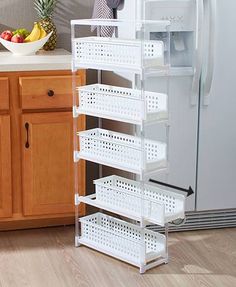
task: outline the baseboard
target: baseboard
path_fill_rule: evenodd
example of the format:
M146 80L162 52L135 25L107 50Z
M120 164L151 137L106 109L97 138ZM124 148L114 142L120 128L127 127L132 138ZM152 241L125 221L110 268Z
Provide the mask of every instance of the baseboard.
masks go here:
M182 225L178 226L170 224L169 227L169 231L175 232L178 231L199 230L210 229L227 228L232 227L236 227L236 209L233 209L229 210L217 210L213 211L193 212L187 212L186 215L186 222ZM151 225L147 227L149 228L156 231L161 231L164 229L156 225Z

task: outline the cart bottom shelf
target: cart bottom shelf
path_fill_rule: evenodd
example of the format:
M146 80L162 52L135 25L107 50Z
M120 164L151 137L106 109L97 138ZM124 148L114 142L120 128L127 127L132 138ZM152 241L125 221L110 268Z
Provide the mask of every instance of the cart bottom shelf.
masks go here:
M163 235L146 229L142 229L138 226L101 213L97 213L80 219L81 225L81 237L77 239L78 244L82 244L123 261L140 268L140 272L142 273L151 268L163 263L167 263L166 245L166 237Z
M143 265L139 262L134 261L126 258L118 254L113 254L115 253L106 249L107 248L100 247L96 245L92 242L90 242L81 238L78 241L79 245L82 245L93 249L97 251L117 259L142 269L143 270L139 273L143 273L146 271L150 269L158 266L162 264L167 264L168 262L168 257L166 256L157 256L159 255L154 253L152 254L148 254L148 260L146 264L147 265Z

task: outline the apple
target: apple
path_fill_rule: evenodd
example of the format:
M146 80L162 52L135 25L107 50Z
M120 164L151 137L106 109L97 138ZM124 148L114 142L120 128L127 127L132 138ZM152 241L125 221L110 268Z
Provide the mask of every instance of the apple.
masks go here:
M18 43L23 43L24 41L24 39L21 35L17 34L15 35L11 38L11 42Z
M13 34L11 31L7 30L3 32L2 32L0 37L5 40L10 41L11 41Z

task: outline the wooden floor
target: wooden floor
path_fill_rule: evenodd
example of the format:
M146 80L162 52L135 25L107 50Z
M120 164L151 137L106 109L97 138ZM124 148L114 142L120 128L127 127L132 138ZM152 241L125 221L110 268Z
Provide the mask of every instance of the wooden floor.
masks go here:
M9 287L48 287L75 287L164 287L168 286L195 287L207 286L218 287L231 287L236 286L236 229L213 230L170 234L170 253L171 259L169 264L154 269L148 272L144 275L139 275L138 269L87 248L86 247L74 248L74 231L73 227L65 227L60 228L55 228L23 231L5 232L0 233L0 286Z

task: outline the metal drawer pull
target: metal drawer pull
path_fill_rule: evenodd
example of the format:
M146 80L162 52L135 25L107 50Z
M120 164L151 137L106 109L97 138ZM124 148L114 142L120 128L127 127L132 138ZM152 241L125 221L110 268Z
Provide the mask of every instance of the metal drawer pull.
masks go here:
M26 133L27 134L25 146L27 149L30 147L29 140L29 123L25 123Z

